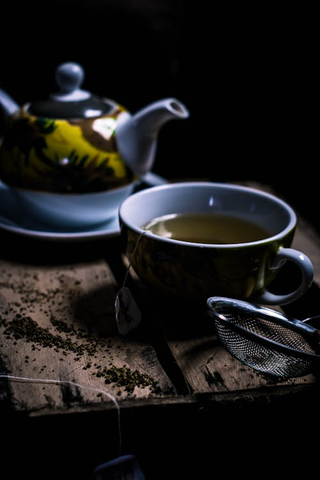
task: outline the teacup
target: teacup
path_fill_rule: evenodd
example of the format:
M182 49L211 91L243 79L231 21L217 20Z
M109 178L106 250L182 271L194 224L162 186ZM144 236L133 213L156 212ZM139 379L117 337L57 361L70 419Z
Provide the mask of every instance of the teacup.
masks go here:
M134 269L141 281L156 289L178 297L205 299L211 296L224 296L242 299L251 299L262 304L281 305L294 301L307 291L313 280L313 267L309 257L291 247L297 222L296 214L288 204L275 196L256 189L231 184L204 182L183 182L154 187L134 194L127 198L120 207L119 216L122 236L125 243L126 253ZM166 216L172 217L185 214L200 215L208 214L227 217L231 219L235 217L242 222L249 222L259 229L264 229L264 237L258 239L246 238L245 227L241 228L242 238L236 242L218 243L209 243L172 238L150 231L149 226L156 219ZM285 261L290 261L297 265L301 272L301 281L298 287L289 293L279 295L269 291L268 287L275 278Z

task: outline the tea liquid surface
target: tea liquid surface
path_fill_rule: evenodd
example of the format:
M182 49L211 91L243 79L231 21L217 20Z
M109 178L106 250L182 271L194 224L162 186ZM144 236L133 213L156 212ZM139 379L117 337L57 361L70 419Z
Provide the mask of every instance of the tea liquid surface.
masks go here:
M157 217L142 227L142 228L160 236L188 242L211 244L231 244L251 242L263 239L269 237L270 233L262 227L252 222L239 218L231 216L216 214L195 214L183 213L181 214L173 214Z

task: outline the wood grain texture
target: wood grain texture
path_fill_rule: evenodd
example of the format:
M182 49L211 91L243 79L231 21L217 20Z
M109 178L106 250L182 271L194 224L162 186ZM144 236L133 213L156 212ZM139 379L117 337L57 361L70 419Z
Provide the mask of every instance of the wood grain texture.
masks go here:
M116 285L114 277L107 265L104 261L68 266L40 266L22 265L1 261L0 266L1 279L0 284L1 351L2 371L15 376L73 382L91 388L109 392L118 402L132 398L138 399L173 391L172 386L157 360L154 350L148 342L122 336L118 333L114 311ZM82 389L71 384L58 385L17 382L13 380L5 392L16 409L29 411L56 410L111 401L104 394L86 389Z

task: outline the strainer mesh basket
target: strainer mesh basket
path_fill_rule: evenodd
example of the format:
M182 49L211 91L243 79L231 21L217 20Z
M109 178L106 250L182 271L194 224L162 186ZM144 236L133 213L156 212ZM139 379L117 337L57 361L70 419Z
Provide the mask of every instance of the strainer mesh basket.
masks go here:
M215 325L220 341L227 351L243 363L259 371L277 376L286 378L302 376L310 373L314 363L316 355L315 349L311 342L298 333L262 316L239 315L234 313L223 310L215 316Z

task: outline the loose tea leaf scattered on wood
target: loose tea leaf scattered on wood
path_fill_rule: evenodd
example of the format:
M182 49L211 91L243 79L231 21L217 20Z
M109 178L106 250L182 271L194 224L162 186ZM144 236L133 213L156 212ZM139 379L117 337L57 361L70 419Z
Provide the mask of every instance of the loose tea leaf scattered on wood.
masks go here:
M98 353L100 349L106 347L106 340L93 335L84 329L76 329L74 326L60 320L50 319L58 334L51 333L49 329L40 326L29 316L25 316L18 314L10 321L0 317L0 327L4 327L3 335L8 339L12 339L16 341L22 339L28 342L32 343L33 350L37 347L52 348L56 351L62 350L64 356L68 352L72 352L76 354L75 360L79 359L82 355L86 354L91 357ZM106 384L113 384L118 387L123 387L127 393L133 393L135 387L144 388L149 387L152 393L160 393L161 391L158 382L154 380L148 375L124 366L120 367L112 366L109 368L103 367L99 364L89 361L82 367L85 370L92 368L94 369L93 375L103 378ZM25 361L29 361L29 357L25 357Z
M88 342L84 343L78 343L68 336L64 338L60 335L51 333L48 328L40 327L31 317L18 315L11 321L0 319L0 325L5 326L4 335L8 338L12 338L16 340L24 338L27 342L31 342L40 346L66 350L81 355L85 353L92 355L97 352L97 346L98 342L94 340L92 336L88 335L87 338ZM75 332L72 328L68 333ZM60 327L60 332L61 331L61 324Z
M102 377L105 379L105 383L108 384L113 383L120 387L124 385L126 392L132 393L135 387L150 387L152 392L159 392L160 390L157 382L147 375L141 373L137 370L132 371L129 368L123 367L118 368L114 366L110 368L105 368L97 373L96 374L97 377Z

